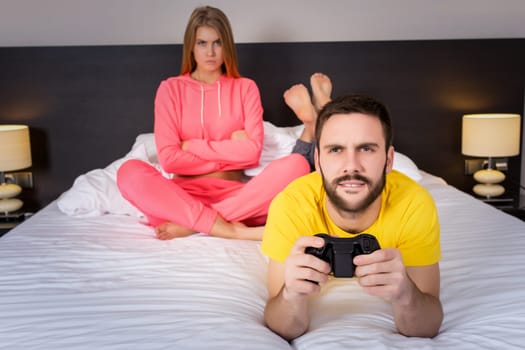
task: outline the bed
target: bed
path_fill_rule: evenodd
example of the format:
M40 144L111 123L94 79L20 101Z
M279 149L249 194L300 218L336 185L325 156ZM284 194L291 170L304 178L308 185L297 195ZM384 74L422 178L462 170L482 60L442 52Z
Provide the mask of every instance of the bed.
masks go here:
M521 273L525 264L525 223L494 208L447 184L444 180L421 169L406 155L397 152L394 166L426 187L436 201L442 228L441 295L445 316L439 335L432 339L404 337L396 333L390 307L379 299L364 294L352 279L333 279L323 288L322 297L312 300L312 319L310 331L289 344L264 326L263 313L266 297L266 278L267 260L259 251L260 242L220 239L201 234L169 241L157 241L152 229L142 223L141 213L121 198L114 184L114 173L124 159L139 158L156 164L152 134L140 134L128 154L103 168L92 170L79 176L68 191L0 239L0 349L334 349L360 348L375 349L519 349L525 344L525 279ZM253 175L270 160L288 152L300 127L278 127L265 122L265 143L260 167L249 171Z

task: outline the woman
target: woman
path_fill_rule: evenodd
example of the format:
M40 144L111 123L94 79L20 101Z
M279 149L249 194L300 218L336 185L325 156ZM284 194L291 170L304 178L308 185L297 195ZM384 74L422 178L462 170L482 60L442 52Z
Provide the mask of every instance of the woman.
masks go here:
M151 166L139 160L130 160L123 164L117 174L118 185L124 197L144 213L160 239L170 239L201 232L218 237L261 240L269 204L275 195L294 179L309 172L309 167L304 157L295 154L276 160L269 165L256 177L243 183L243 170L257 165L262 150L263 132L262 108L258 88L252 80L240 77L232 31L228 19L222 11L216 8L206 6L194 9L187 25L184 38L181 74L163 81L159 86L155 100L155 120L154 131L159 161L165 172L176 174L173 179L167 179Z

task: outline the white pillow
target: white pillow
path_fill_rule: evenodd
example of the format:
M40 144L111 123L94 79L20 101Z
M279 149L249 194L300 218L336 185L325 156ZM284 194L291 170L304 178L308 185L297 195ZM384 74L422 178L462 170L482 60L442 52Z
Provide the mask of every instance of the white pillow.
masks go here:
M104 169L96 169L91 171L76 178L71 188L60 196L57 201L58 206L61 211L71 216L82 217L92 217L106 214L110 214L128 215L136 217L143 217L144 215L136 208L123 198L116 184L116 173L121 164L128 159L140 159L148 162L146 148L143 144L136 147L124 157L113 162Z
M290 154L294 146L304 127L303 125L300 125L292 127L278 127L269 122L265 121L264 124L264 134L263 147L258 167L245 170L245 174L249 176L257 176L270 162L274 160Z
M258 174L273 160L281 157L290 154L296 142L303 130L304 126L300 125L292 127L278 127L269 122L264 121L264 137L263 148L260 160L259 166L254 168L245 170L246 175L250 176L254 176ZM395 151L393 168L398 171L406 175L415 181L421 181L422 175L415 163L407 156Z
M414 181L418 182L424 177L414 162L407 156L399 152L395 152L394 156L393 169L398 171L404 174L409 177Z
M152 164L158 164L158 159L155 140L153 133L142 133L144 134L139 134L136 138L135 142L132 147L130 153L136 148L140 147L144 147L147 155L147 160Z
M72 187L58 198L57 203L61 211L71 216L84 217L90 217L111 214L127 215L138 217L144 216L140 211L123 198L116 184L116 172L123 162L129 159L140 159L153 165L167 178L172 178L172 174L166 173L159 165L153 133L138 134L132 149L124 157L113 162L104 169L96 169L79 176L74 182ZM245 170L247 176L254 176L261 172L270 162L291 153L296 141L303 129L302 125L291 127L278 127L269 122L264 122L264 140L259 167ZM393 167L416 181L420 181L423 176L415 164L410 158L403 154L395 152Z

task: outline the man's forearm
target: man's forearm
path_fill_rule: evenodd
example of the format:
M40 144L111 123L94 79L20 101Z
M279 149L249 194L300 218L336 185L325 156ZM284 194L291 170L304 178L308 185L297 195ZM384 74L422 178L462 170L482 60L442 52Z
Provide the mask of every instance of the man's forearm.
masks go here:
M443 311L441 303L439 299L429 294L422 293L421 291L417 290L412 301L408 305L392 304L396 327L400 333L406 336L425 337L433 337L438 334L443 318Z
M309 325L309 319L308 296L300 296L289 300L285 295L284 288L276 296L268 301L265 310L265 322L270 329L285 339L290 341L305 333L308 329Z

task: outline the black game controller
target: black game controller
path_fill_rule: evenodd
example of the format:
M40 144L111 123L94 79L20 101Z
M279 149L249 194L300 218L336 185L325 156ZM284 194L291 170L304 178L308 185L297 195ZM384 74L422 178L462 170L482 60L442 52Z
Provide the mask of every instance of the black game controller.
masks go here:
M353 263L353 258L358 255L365 254L369 254L379 249L380 246L376 238L372 235L364 233L352 238L347 238L333 237L324 233L320 233L315 235L322 238L326 241L324 246L320 248L308 247L305 249L305 253L311 254L329 263L331 267L332 274L336 277L353 277L355 266Z

